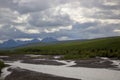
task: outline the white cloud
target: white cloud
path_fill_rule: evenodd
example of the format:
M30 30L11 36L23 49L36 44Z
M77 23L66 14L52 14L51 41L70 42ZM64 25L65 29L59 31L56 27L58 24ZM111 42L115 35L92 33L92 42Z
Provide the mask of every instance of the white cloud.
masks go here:
M0 39L0 43L3 43L2 39L1 41Z
M87 30L93 30L97 28L92 26L87 28L85 29Z
M27 32L25 33L32 34L39 34L41 32L39 30L35 29L29 29L25 31Z
M116 29L114 30L113 31L113 32L120 33L120 29Z
M110 17L117 18L118 18L120 11L118 10L113 9L111 10L105 10L98 7L94 7L91 8L85 7L81 5L83 3L80 3L81 1L80 2L76 0L75 2L67 3L68 4L63 4L57 7L56 6L56 10L58 10L60 14L63 14L61 15L66 14L70 16L70 17L73 21L81 23L92 22L99 21L97 22L112 24L116 24L120 23L120 19L113 19ZM117 3L106 1L108 2L103 2L106 4L112 4L110 5L114 4L118 4ZM94 6L94 4L90 4L92 5ZM86 3L88 2L86 1L85 1Z
M33 39L34 38L16 38L15 40L25 41L29 41Z
M59 37L58 40L62 41L63 40L70 40L70 38L66 36L61 36L63 37Z
M2 23L1 25L0 23L0 30L3 26Z
M57 32L61 30L72 30L72 26L66 26L64 27L60 27L49 29L44 29L44 32L48 33L52 33Z
M118 3L113 1L114 0L105 0L103 4L107 6L113 6L118 5Z
M32 28L28 28L23 26L17 26L16 29L17 29L23 32L23 33L32 34L39 34L41 32L37 29Z
M16 23L27 23L28 19L30 15L29 14L26 14L18 16L16 20L13 21Z

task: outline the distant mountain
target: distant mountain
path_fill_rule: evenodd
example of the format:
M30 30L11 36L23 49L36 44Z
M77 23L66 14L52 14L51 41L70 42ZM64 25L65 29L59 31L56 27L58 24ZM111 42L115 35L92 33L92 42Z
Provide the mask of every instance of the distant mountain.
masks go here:
M7 48L17 46L20 44L15 41L16 40L11 39L9 40L4 42L0 44L0 48Z
M41 42L48 43L57 42L58 40L54 38L50 37L49 37L42 39Z
M30 43L36 43L41 41L39 40L35 38L36 39L31 40Z
M9 40L4 42L0 44L0 48L10 48L19 46L33 43L37 43L41 41L37 39L34 39L30 41L22 41L18 40L16 41L12 39Z
M18 41L11 39L0 44L0 48L10 48L15 47L22 46L33 43L40 43L38 42L48 43L57 42L58 40L54 38L50 37L46 37L48 38L44 38L44 39L40 41L41 40L37 39L36 38L30 41L24 41L16 40Z

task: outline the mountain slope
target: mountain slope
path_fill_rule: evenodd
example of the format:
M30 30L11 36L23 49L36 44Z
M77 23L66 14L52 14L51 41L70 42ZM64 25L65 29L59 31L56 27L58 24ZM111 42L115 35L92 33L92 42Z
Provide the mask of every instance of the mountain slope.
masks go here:
M87 40L81 41L79 40L60 42L53 44L45 44L45 45L41 43L37 43L21 47L17 48L15 48L15 49L8 52L6 53L23 54L36 54L51 55L64 55L64 59L75 59L88 58L97 57L95 56L103 57L118 58L120 58L120 37L111 37L107 38L102 38Z
M48 43L57 42L58 40L54 38L50 37L46 37L48 38L44 38L41 42Z
M87 40L83 41L79 40L74 41L70 41L66 42L68 41L64 42L65 41L61 42L57 43L58 44L53 44L40 47L42 46L40 45L35 46L37 47L33 46L36 48L39 47L37 48L42 48L42 47L46 49L49 48L49 49L56 48L54 49L61 48L76 48L83 49L98 48L115 48L120 49L120 37L111 37L107 38L102 38ZM32 44L31 47L32 49ZM29 47L30 49L30 46Z
M107 38L102 38L89 40L83 41L76 41L62 42L54 44L44 45L45 46L37 45L33 47L32 45L30 46L18 48L14 51L16 51L20 53L25 53L25 54L27 53L34 54L55 55L65 55L65 58L69 59L70 57L70 59L73 58L71 59L76 58L83 58L94 57L98 56L107 57L115 57L120 58L120 37L111 37Z

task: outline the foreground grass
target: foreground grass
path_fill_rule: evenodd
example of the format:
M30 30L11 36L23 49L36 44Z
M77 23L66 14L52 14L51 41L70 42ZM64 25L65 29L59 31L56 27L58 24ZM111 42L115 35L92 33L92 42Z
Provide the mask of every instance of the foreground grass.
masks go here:
M32 45L30 46L18 48L14 50L10 51L6 51L0 52L2 54L14 54L12 53L17 54L36 54L51 55L64 55L64 58L62 59L81 59L81 58L83 59L95 57L97 56L102 57L118 58L120 58L120 37L111 37L109 38L93 39L92 40L82 41L73 41L65 42L54 44L42 46L38 45L34 46L36 45L32 46Z

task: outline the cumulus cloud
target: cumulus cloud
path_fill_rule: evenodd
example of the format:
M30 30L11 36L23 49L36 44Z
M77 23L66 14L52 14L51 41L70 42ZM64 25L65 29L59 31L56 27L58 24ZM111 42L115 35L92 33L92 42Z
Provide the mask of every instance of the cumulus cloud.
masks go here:
M120 31L119 33L120 27L120 9L119 11L120 5L120 0L88 0L90 1L86 0L0 0L0 41L2 42L3 40L12 39L26 39L39 38L50 37L54 37L60 40L73 39L77 39L94 38L98 37L115 36L120 36Z

